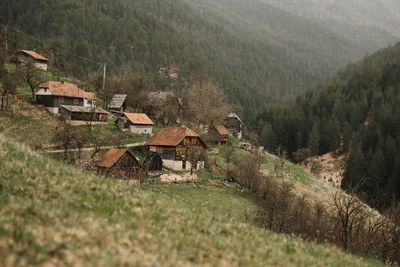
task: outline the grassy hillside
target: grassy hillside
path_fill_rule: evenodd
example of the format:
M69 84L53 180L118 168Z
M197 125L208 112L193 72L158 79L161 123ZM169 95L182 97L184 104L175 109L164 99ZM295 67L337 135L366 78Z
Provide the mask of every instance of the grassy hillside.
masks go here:
M346 253L334 247L307 243L297 239L271 233L246 222L243 215L243 209L251 210L255 208L254 202L236 187L216 187L205 181L180 185L159 185L137 188L112 180L102 178L34 153L24 146L0 134L0 264L5 266L18 265L66 264L70 265L150 265L159 264L169 266L192 264L230 265L309 266L380 266L377 262L360 258Z

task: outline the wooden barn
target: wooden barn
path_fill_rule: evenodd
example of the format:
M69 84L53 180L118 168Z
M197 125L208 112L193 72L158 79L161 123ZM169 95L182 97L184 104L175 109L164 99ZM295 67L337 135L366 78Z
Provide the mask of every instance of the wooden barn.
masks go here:
M144 171L145 172L149 174L156 175L162 174L162 171L163 163L162 159L158 153L149 151L149 153L144 160L142 164L142 168Z
M146 114L142 113L124 113L117 119L116 123L118 127L122 130L128 130L132 132L132 133L143 134L151 135L152 133L152 127L154 124L152 121Z
M186 127L168 127L159 131L146 143L149 147L151 152L157 152L163 160L163 165L174 170L191 170L193 162L194 164L193 169L204 169L204 163L206 145L197 133Z
M126 110L127 106L127 100L126 102L127 95L125 94L114 94L114 95L109 105L108 106L108 110L113 113L120 114L121 114Z
M219 145L227 144L228 142L229 131L222 125L217 125L213 127L209 130L209 136L211 141L214 142Z
M48 67L48 59L37 53L33 51L25 50L21 50L18 56L18 62L22 64L31 64L37 68L42 70L46 71Z
M62 81L59 82L55 81L49 81L39 86L39 89L36 93L36 99L38 105L43 105L50 113L55 114L59 114L61 105L73 106L94 107L96 106L96 95L91 92L86 92L75 85L74 84Z
M108 151L98 163L97 165L99 174L109 177L114 177L120 179L137 179L140 172L140 164L136 158L126 149L121 149L113 148Z
M68 122L76 125L81 124L85 124L88 122L94 122L94 124L106 124L108 121L108 112L98 107L71 106L65 105L61 105L60 109L60 113L63 118Z
M241 138L242 140L243 123L242 121L237 114L233 113L231 113L225 118L224 125L227 130L228 130L231 135L240 140Z

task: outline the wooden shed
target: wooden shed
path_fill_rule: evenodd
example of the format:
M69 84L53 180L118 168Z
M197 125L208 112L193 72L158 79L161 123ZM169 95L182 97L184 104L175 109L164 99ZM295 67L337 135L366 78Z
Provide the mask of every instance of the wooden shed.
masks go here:
M242 137L243 123L242 121L237 114L233 113L231 113L225 118L224 125L227 130L228 130L231 135L240 140Z
M227 144L228 142L229 131L222 125L217 125L213 127L209 130L209 136L211 141L214 142L219 145Z
M163 163L162 159L158 153L150 151L149 153L144 160L142 166L143 171L149 174L156 175L161 174L162 172Z
M146 143L152 152L157 152L163 160L163 165L174 170L178 170L204 169L204 158L206 145L197 133L186 127L168 127L159 131ZM197 166L191 166L195 162Z
M121 149L113 148L108 151L98 163L97 165L99 174L109 177L114 177L120 179L137 179L140 171L140 164L136 158L126 149Z
M127 108L127 104L126 100L127 96L126 94L114 94L114 95L109 105L108 106L109 111L115 113L119 114L123 113L126 109Z
M71 106L66 105L62 105L61 108L61 116L68 122L75 124L91 122L93 122L96 124L106 124L108 121L108 112L98 107Z
M42 70L46 71L48 67L48 59L46 58L34 51L25 50L21 50L18 56L18 62L22 64L31 64L37 68Z

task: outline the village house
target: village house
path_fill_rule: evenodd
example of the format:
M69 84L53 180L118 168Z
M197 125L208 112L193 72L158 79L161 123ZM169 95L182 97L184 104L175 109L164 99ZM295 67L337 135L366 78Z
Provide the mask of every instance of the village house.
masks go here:
M108 106L108 110L113 113L120 114L121 114L126 110L127 104L126 100L127 96L126 94L114 94L114 95L109 105Z
M48 67L48 59L37 53L33 51L25 50L21 50L18 56L18 62L22 64L31 64L35 67L42 70L46 71Z
M204 169L204 156L206 145L197 133L186 127L167 127L154 134L146 144L148 145L151 152L157 152L163 160L163 166L179 171L184 170L191 170L192 168L192 164L194 164L193 169Z
M59 114L61 105L71 106L96 107L96 98L95 94L90 92L86 92L79 88L74 84L62 81L61 82L53 81L49 81L39 86L39 89L36 93L37 105L43 105L51 114Z
M243 123L237 114L233 113L231 113L225 118L224 125L227 130L228 130L231 135L240 140L242 137Z
M137 179L140 171L140 164L138 160L126 149L121 149L113 148L108 151L98 163L97 165L99 174L109 177L114 177L120 179Z
M152 133L152 127L154 124L152 121L146 114L142 113L128 113L124 112L117 120L116 123L118 127L122 130L128 130L132 132L132 133L141 134L146 134L151 135Z
M80 125L88 123L86 122L91 122L94 124L107 124L108 120L108 112L98 107L81 106L77 106L61 105L60 108L60 113L63 118L69 123L75 125Z
M209 136L211 141L214 142L219 145L227 144L228 142L229 131L222 125L217 125L213 127L209 130Z

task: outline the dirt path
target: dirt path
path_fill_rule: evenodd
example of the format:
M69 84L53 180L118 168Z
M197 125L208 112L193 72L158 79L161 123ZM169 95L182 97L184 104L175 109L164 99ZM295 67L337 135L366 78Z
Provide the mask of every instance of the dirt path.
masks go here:
M96 149L96 147L90 147L86 148L82 148L81 150L77 149L70 149L67 151L72 152L77 152L81 151L82 152L87 151L91 151ZM147 143L146 142L143 142L139 143L135 143L123 145L123 147L127 148L143 146ZM64 153L64 150L62 149L58 149L60 150L45 150L40 152L43 153L48 153L52 154L52 153L56 154L57 153ZM102 146L102 147L97 148L102 150L109 149L116 147L117 146Z

